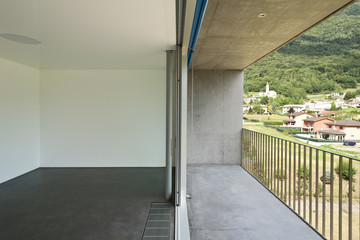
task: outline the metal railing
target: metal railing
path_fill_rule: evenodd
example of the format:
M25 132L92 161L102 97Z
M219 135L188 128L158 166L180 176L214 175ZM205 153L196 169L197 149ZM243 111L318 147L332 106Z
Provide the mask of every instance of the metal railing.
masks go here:
M241 165L245 169L266 187L276 195L296 213L306 221L321 234L330 240L337 239L360 239L360 162L359 160L351 157L327 151L307 145L279 138L250 130L242 129L242 161Z

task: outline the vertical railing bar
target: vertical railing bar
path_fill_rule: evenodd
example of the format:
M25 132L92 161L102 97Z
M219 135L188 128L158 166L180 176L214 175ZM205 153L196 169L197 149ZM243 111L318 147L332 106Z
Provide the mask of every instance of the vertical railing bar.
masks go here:
M334 184L333 180L334 176L333 177L334 165L334 154L331 154L330 170L330 239L335 239L333 238L334 222L334 215L333 208L334 202L333 204L334 198ZM326 174L323 179L325 181Z
M270 140L271 145L270 150L271 150L270 159L271 157L270 162L270 189L273 190L273 156L274 148L273 150L274 144L274 139L271 135Z
M247 154L245 155L246 152L248 147L247 145L249 141L248 140L248 136L247 138L248 132L246 129L243 129L244 133L243 146L243 150L244 154L241 156L243 157L242 161L245 167L245 169L249 170L248 169L248 163L247 165L248 158Z
M276 173L278 175L277 180L277 184L276 195L279 196L279 174L280 166L279 168L280 160L280 141L278 137L277 139L277 155L276 159L277 163L276 162L277 166Z
M256 149L256 134L257 133L253 132L253 155L252 170L253 168L252 173L255 177L256 175L256 158L257 154Z
M303 160L304 164L303 165L304 169L303 174L303 199L304 197L303 202L303 217L306 221L306 182L307 178L306 173L306 146L303 147L304 151L303 156Z
M287 175L288 177L287 170L288 170L287 167L288 156L287 155L287 148L288 144L286 143L288 143L285 139L285 154L284 152L285 160L285 165L284 169L285 167L284 178L285 176L284 182L285 180L284 189L284 200L286 204L287 201Z
M257 157L257 177L261 182L260 177L260 166L261 158L260 143L260 133L257 133L257 154L258 152Z
M259 133L255 132L255 147L256 151L254 152L256 152L255 163L255 175L258 180L259 177L258 170L259 162L258 164L259 160L258 145L258 134Z
M267 184L265 182L265 136L266 135L262 134L262 142L261 140L262 144L262 180L263 184Z
M298 192L298 214L301 215L301 205L300 198L301 200L300 190L301 180L300 176L301 172L300 174L301 168L301 145L298 145L298 184L297 188Z
M312 161L312 156L313 150L310 146L309 149L309 223L312 224Z
M293 210L296 211L296 143L293 143L293 164L294 162L293 167L294 167L293 172Z
M339 192L339 225L339 232L338 239L341 240L342 240L342 166L343 162L342 160L342 156L340 156L339 159Z
M254 140L255 142L254 134L255 136L254 132L251 132L251 174L254 175L255 175L254 172L254 157L255 147L255 143Z
M292 178L291 171L292 171L291 164L292 159L291 156L292 156L291 147L292 145L290 141L289 144L289 191L288 189L289 193L289 197L288 199L290 208L291 206L291 192L292 194L291 189L291 176Z
M251 164L250 160L251 158L251 133L249 130L248 135L248 142L249 146L248 161L248 170L251 174Z
M316 149L316 178L315 182L316 186L315 186L316 188L315 193L316 191L316 196L315 213L315 228L318 229L318 203L319 191L318 187L319 171L319 151L320 150Z
M267 160L268 164L267 165L267 169L268 175L267 173L268 188L270 188L270 138L268 135L267 140L268 153Z
M353 192L352 187L353 177L352 164L352 160L353 159L349 158L349 213L348 218L349 216L348 223L348 238L349 240L352 239L352 190Z
M283 143L283 139L281 139L281 171L280 175L281 181L281 199L284 200L283 191L284 179L282 178L283 176L282 177L283 171L283 160L284 154Z
M326 171L326 152L323 151L323 171L322 175L323 177L322 182L323 188L322 205L322 235L326 236L325 235L326 226L325 222L326 220L325 215L326 211L325 207L326 207L325 203L326 199L326 187L325 183Z
M251 149L250 144L251 146L250 141L250 131L247 131L247 137L246 135L247 139L247 144L249 145L248 147L249 153L248 153L246 162L247 166L247 170L249 171L250 167L249 160L251 151L249 150Z
M266 150L265 139L266 137L264 133L262 138L263 154L263 182L266 186L266 175L265 171L266 167L265 169L266 163L266 159L265 161L266 156L265 152Z
M258 153L259 151L258 158L258 167L257 165L258 173L258 178L261 183L261 156L262 158L261 151L261 133L258 133L258 142L257 140L258 148Z

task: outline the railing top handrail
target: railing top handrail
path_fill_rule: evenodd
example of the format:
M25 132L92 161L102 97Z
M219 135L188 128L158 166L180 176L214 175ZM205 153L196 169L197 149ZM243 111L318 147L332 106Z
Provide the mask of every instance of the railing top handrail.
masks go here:
M248 129L243 128L242 130L244 130L257 133L264 135L269 136L273 138L279 139L292 143L300 145L311 148L312 149L319 150L323 152L330 153L328 154L333 154L341 157L355 160L360 162L360 159L348 156L341 154L326 150L311 146L310 146L306 144L300 143L293 141L278 137L263 133Z

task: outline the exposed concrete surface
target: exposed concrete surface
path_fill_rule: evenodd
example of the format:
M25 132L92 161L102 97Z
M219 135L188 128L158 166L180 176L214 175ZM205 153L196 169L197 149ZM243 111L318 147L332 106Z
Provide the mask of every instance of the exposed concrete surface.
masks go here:
M240 164L241 154L241 131L242 127L243 81L243 71L190 71L188 77L188 146L188 163L193 164Z
M256 240L290 240L312 240L323 239L297 216L245 171L239 166L208 166L188 166L188 191L192 198L188 200L188 205L192 240L235 240L239 239Z
M121 239L128 240L138 240L142 238L151 203L156 202L164 202L165 174L165 168L53 168L48 169L39 169L4 183L0 185L0 239L5 240L115 240Z
M344 0L294 0L290 1L278 0L210 0L208 4L200 32L192 64L195 69L230 70L243 70L249 65L293 39L306 30L329 16L347 4L356 1ZM257 16L262 13L266 13L266 17L261 18Z

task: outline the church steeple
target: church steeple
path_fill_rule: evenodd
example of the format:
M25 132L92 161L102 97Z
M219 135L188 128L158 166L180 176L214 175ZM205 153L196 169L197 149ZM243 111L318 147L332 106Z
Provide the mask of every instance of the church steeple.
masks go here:
M266 88L266 93L269 93L269 83L267 81Z

